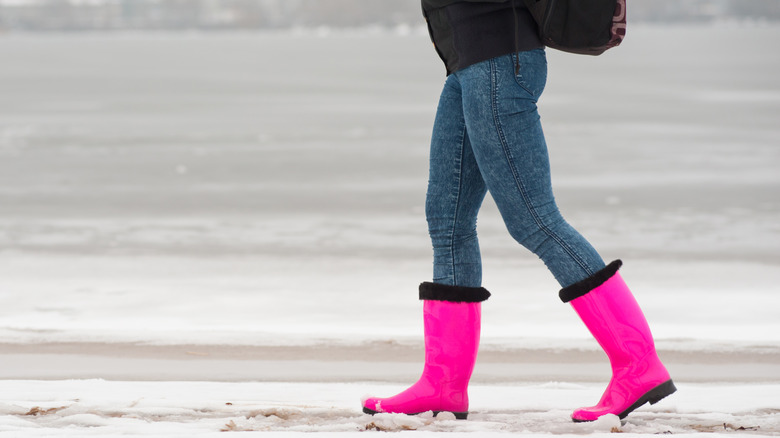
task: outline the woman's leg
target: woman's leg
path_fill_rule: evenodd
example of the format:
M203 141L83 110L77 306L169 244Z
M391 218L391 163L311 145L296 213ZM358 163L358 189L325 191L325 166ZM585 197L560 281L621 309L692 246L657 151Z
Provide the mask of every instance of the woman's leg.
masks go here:
M464 119L461 86L457 77L452 74L446 82L440 100L435 121L431 143L429 183L426 200L426 216L434 250L433 282L441 284L470 287L481 287L481 259L476 228L477 215L487 190L476 162Z
M571 417L576 421L592 421L606 414L615 414L622 418L646 402L655 403L677 390L657 355L649 326L633 296L617 272L621 262L614 262L607 267L592 246L561 217L552 194L548 156L536 104L546 82L546 62L543 50L534 50L481 63L458 72L463 95L465 121L472 140L472 147L484 179L513 237L542 258L562 286L561 300L570 302L610 359L614 375L597 405L576 410Z
M468 386L477 356L481 326L481 303L491 295L481 287L481 264L476 232L476 216L486 191L472 152L463 117L461 91L457 78L449 76L442 93L437 113L431 147L429 188L426 203L426 213L434 249L434 282L420 284L420 299L424 301L425 363L420 379L401 393L385 398L370 397L363 401L363 411L368 414L383 413L398 413L415 414L432 410L434 414L442 411L453 412L458 419L467 419L469 405Z
M603 260L587 240L569 225L562 217L555 202L551 185L549 158L536 103L545 86L547 69L545 53L542 49L497 58L474 65L456 73L462 89L465 121L470 137L473 151L483 178L502 215L510 234L520 243L541 258L561 285L568 286L593 274L605 266Z

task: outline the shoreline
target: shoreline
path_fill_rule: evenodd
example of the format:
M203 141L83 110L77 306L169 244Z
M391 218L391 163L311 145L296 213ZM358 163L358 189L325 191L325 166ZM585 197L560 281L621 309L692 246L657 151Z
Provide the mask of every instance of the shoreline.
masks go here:
M421 345L405 345L383 342L375 342L357 346L288 346L163 345L78 343L0 344L0 352L4 365L0 371L0 379L25 380L99 379L141 381L215 381L318 382L343 383L363 381L406 382L419 376L424 353ZM486 348L480 354L473 378L475 383L488 384L564 381L577 382L599 382L609 378L609 363L602 352L576 349L496 349ZM685 352L660 349L660 354L676 381L692 383L721 382L739 383L780 382L780 351Z

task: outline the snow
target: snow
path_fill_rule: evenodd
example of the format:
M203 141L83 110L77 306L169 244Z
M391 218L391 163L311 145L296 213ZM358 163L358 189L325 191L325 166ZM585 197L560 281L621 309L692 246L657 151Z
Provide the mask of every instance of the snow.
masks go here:
M285 432L287 437L313 432L339 434L366 431L417 431L416 436L435 436L442 432L494 436L521 435L602 436L618 431L628 434L695 434L706 432L710 437L743 434L776 435L780 433L780 411L777 398L780 385L683 384L676 395L654 406L641 408L622 422L613 415L593 423L573 424L568 417L572 409L592 401L598 396L600 388L594 385L552 383L490 386L476 384L471 390L472 407L468 421L455 420L451 414L442 414L435 418L429 413L414 417L392 414L365 415L360 412L356 395L368 390L389 394L401 388L395 385L356 383L337 384L252 382L232 383L198 382L137 382L81 380L77 381L0 381L0 436L103 436L126 435L162 436L216 436L220 431Z
M225 436L223 430L295 435L415 430L416 435L606 435L618 430L626 434L725 435L780 435L780 243L778 85L779 58L773 56L778 26L635 26L622 47L594 59L549 52L550 78L542 105L558 201L565 215L608 259L623 258L623 273L650 321L660 352L680 390L657 405L643 407L623 423L611 417L589 425L569 422L571 409L596 402L610 373L604 356L569 306L559 303L556 284L539 261L511 241L494 205L487 200L479 224L486 287L494 294L484 305L483 341L473 380L471 419L458 422L447 416L362 415L359 401L364 394L391 395L413 382L420 372L422 321L416 286L430 277L430 250L423 213L429 131L444 72L424 35L402 29L395 35L366 31L198 35L18 35L0 40L0 303L0 436Z

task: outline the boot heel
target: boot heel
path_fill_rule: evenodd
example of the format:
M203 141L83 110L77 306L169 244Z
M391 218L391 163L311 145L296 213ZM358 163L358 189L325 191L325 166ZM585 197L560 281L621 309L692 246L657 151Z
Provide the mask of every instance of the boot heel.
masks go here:
M468 412L452 412L456 419L457 420L467 420ZM363 408L363 413L371 415L375 415L380 412L364 407ZM448 411L434 411L433 416L435 417L442 412L450 412ZM410 413L409 415L419 415L419 413Z
M619 418L622 420L629 414L646 403L655 404L664 398L676 391L676 388L672 380L669 380L657 386L645 394L626 410L619 414Z
M468 414L468 412L461 412L441 411L434 411L433 413L434 417L438 416L440 413L445 412L449 412L451 413L455 416L456 420L467 420Z
M648 393L647 398L651 405L656 404L664 398L674 393L677 389L672 380L668 380L668 381L658 386L652 390Z

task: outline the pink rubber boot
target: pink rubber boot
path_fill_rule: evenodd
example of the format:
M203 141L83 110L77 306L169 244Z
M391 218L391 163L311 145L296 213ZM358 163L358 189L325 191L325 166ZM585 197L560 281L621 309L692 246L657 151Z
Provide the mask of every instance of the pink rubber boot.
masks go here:
M593 421L606 414L614 414L623 419L632 411L648 402L654 404L677 390L668 372L658 357L647 321L632 294L618 272L623 262L617 260L587 279L563 289L560 293L561 300L570 303L608 356L612 367L612 378L597 406L577 409L572 415L573 422Z
M477 356L481 323L481 302L489 297L490 293L483 288L459 287L426 282L420 285L420 299L424 301L425 363L422 375L416 383L401 393L389 398L369 398L363 402L363 412L368 414L385 413L395 413L414 414L431 411L436 415L440 412L453 412L458 419L467 419L469 403L467 389Z

